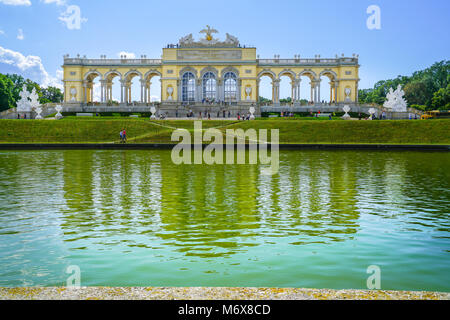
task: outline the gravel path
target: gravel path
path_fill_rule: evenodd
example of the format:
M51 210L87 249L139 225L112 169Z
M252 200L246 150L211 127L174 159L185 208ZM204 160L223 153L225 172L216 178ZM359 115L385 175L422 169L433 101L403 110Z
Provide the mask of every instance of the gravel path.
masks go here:
M339 290L317 289L291 289L269 288L229 288L207 287L87 287L78 288L54 287L22 287L20 288L0 288L0 300L119 300L331 300L344 300L348 299L357 300L450 300L450 293L428 292L365 290Z

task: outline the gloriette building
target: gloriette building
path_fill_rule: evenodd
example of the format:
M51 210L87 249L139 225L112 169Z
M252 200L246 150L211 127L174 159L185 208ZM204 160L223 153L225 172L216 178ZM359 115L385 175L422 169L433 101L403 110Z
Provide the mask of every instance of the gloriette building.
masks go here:
M280 59L278 55L271 59L260 59L255 47L242 46L237 38L227 33L225 39L221 41L212 35L218 32L208 26L203 31L205 37L197 41L190 34L180 39L178 44L167 45L163 50L161 59L152 59L142 55L140 59L130 59L123 55L120 59L106 59L105 55L98 59L64 56L64 96L65 106L94 106L93 82L99 80L101 87L100 101L96 101L95 106L102 106L108 108L112 99L112 83L119 80L121 90L119 106L143 107L149 105L153 77L160 77L161 85L161 110L171 110L187 107L192 108L202 108L206 102L222 108L247 109L251 105L257 105L260 79L264 76L270 77L272 82L272 106L277 107L280 103L280 77L285 76L290 77L292 107L300 107L300 81L308 81L310 90L308 93L310 104L319 105L325 95L329 95L329 101L337 105L348 104L356 104L358 97L359 67L358 56L348 57L322 58L318 57L305 59L297 55L292 59ZM131 83L138 80L140 84L140 101L134 103L131 98ZM330 92L321 92L320 82L329 78Z

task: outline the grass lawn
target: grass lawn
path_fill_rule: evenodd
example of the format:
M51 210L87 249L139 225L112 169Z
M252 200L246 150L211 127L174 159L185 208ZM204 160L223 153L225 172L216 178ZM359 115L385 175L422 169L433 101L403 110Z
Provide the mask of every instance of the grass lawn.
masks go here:
M323 121L299 120L278 118L252 121L220 120L204 120L201 125L204 129L213 127L223 131L227 129L279 129L280 137L280 143L298 143L311 144L316 143L361 144L450 144L450 119L435 120L367 121L331 121L327 119ZM119 141L119 132L122 128L126 129L129 143L171 143L171 134L174 128L182 128L193 131L193 120L148 120L148 118L102 117L86 118L68 117L62 120L0 120L0 143L114 143Z

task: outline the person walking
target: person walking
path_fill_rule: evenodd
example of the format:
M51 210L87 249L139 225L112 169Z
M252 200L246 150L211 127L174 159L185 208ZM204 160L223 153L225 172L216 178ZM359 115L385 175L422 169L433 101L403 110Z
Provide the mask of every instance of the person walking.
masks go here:
M127 138L126 137L126 131L127 130L123 129L122 138L123 136L123 143L126 143Z

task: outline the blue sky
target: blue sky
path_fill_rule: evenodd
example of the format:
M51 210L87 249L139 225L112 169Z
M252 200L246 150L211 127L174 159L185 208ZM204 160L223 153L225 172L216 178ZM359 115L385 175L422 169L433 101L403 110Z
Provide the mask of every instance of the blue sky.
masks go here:
M176 43L180 37L190 33L199 38L198 31L208 24L219 31L218 38L224 38L226 32L238 37L241 43L256 46L260 58L270 58L277 53L283 58L292 58L296 53L305 58L320 54L322 58L343 54L350 56L354 53L360 54L360 88L368 88L379 80L410 74L414 71L427 67L437 61L449 59L450 1L446 0L339 0L289 0L283 0L171 1L130 0L126 1L100 0L0 0L0 73L19 73L45 85L59 83L60 72L64 54L98 57L102 54L115 58L122 51L133 53L138 57L142 54L159 59L162 47L169 43ZM69 28L67 23L60 19L70 4L80 7L82 20L80 28ZM378 5L381 10L381 30L369 30L365 24L369 16L366 12L369 5ZM290 94L288 80L282 80L281 96ZM265 96L271 95L268 81L263 84Z

